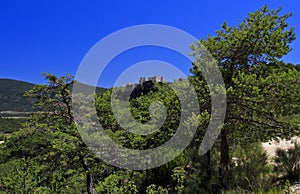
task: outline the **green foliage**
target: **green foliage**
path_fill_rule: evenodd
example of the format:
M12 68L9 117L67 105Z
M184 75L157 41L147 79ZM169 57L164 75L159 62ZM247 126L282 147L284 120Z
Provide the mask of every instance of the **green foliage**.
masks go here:
M104 181L99 183L97 187L96 185L96 189L98 193L109 194L119 193L122 194L137 194L138 192L137 187L133 181L128 181L129 177L123 174L112 174L105 178Z
M162 188L161 186L157 187L155 184L151 184L153 185L148 186L146 192L146 194L167 194L169 193L168 189Z
M260 140L262 141L266 141L272 138L280 137L285 138L296 135L297 129L291 127L288 120L282 119L285 117L296 114L300 111L297 101L300 100L297 92L300 87L300 83L298 83L298 77L300 76L300 72L295 70L295 68L290 68L286 71L282 71L282 68L288 66L281 63L281 67L276 68L262 65L252 68L250 72L244 72L238 71L236 76L233 80L234 86L230 87L227 94L233 99L232 107L234 111L230 113L232 115L229 117L234 123L235 127L245 125L243 128L247 128L247 130L243 130L237 131L237 140L244 139L241 137L246 137L248 142ZM269 68L269 72L263 75L256 73L258 72Z
M111 90L96 96L96 105L99 121L114 141L126 147L136 149L147 149L156 147L162 144L171 138L175 133L179 123L180 115L180 106L179 101L174 92L170 87L166 85L154 84L151 89L147 89L151 91L146 92L142 89L134 92L143 93L141 96L130 99L129 107L125 107L126 104L124 100L120 98L115 101L120 108L117 110L119 115L121 115L123 125L130 129L132 122L129 122L132 116L138 123L144 124L150 120L149 107L154 102L161 102L166 108L166 119L165 121L158 131L146 136L127 132L126 130L120 127L114 116L110 102L111 94ZM148 127L144 125L139 128L140 131L147 131ZM159 117L155 119L162 119L160 114L154 114ZM157 113L162 110L156 109Z
M124 147L144 150L160 146L175 135L181 116L184 112L190 116L183 123L185 133L189 133L191 128L197 126L197 131L193 140L186 150L171 162L157 168L143 171L126 171L106 164L96 157L86 146L77 131L72 110L72 86L74 82L72 75L57 77L52 74L45 74L48 84L32 86L25 94L34 101L34 107L40 111L30 115L30 120L21 126L21 120L0 118L0 131L11 133L0 147L0 193L93 193L95 189L99 193L146 193L150 194L173 193L242 193L282 193L289 188L272 187L272 169L267 162L267 157L258 143L273 137L289 137L299 133L300 95L299 68L281 62L280 58L290 51L290 44L295 38L294 30L285 22L291 14L280 15L280 10L271 10L266 6L251 14L236 27L231 27L225 23L215 36L191 45L196 59L191 70L193 75L188 78L194 86L197 93L201 114L193 113L198 104L192 104L188 98L186 102L179 102L178 94L167 84L153 83L149 85L139 85L128 99L124 99L124 87L113 101L122 107L116 110L123 120L117 122L112 110L111 100L112 90L108 90L94 95L98 118L92 121L98 120L112 140ZM216 95L225 90L218 85L213 85L214 89L210 92L198 64L203 63L209 68L216 62L221 71L225 81L227 96L227 113L220 138L210 150L202 156L198 156L198 150L211 117L211 95ZM297 144L294 149L278 150L275 160L278 172L286 176L281 178L291 180L299 179L299 148ZM159 130L147 135L139 135L126 131L122 126L132 127L131 117L140 124L145 124L153 119L165 119ZM22 83L20 87L5 88L10 97L21 94ZM161 114L154 114L150 111L162 112L160 105L154 106L152 102L159 102L166 107L166 118ZM216 60L208 63L210 57L202 48L203 44ZM140 125L139 132L147 132L147 125ZM6 102L8 98L4 96L2 105L8 107ZM85 105L81 104L81 109L90 114ZM187 103L187 109L181 108L180 103ZM97 137L97 131L93 131L88 135ZM129 100L129 107L125 107L125 100ZM0 84L0 95L8 94L2 91ZM28 110L22 106L17 110ZM24 98L16 98L19 103ZM189 95L182 91L180 95ZM181 143L179 138L177 144ZM180 83L175 81L175 85Z
M22 127L22 123L23 125L27 120L24 118L19 119L11 118L1 118L0 116L0 134L3 133L11 133L16 131Z
M277 170L281 173L283 173L285 179L287 179L292 182L300 180L300 146L299 144L295 144L295 146L287 149L288 150L282 149L280 149L280 148L276 150L276 155L274 159L274 160L276 164L276 170Z
M292 128L295 130L299 130L300 128L300 115L294 115L290 118L289 119L291 127Z
M200 44L204 45L218 62L225 72L234 70L247 68L260 63L269 63L287 54L291 49L289 45L296 38L294 29L290 27L286 21L291 15L291 13L280 15L281 8L274 10L270 10L266 5L253 13L249 13L247 17L237 26L229 26L225 21L221 30L216 31L217 35L213 37L208 36L207 40L201 39L199 43ZM191 49L196 50L198 45L194 45Z
M175 185L175 192L179 194L183 193L184 189L185 175L185 170L181 167L177 167L173 169L172 179Z
M271 186L272 177L270 176L271 168L268 162L268 158L265 152L262 148L260 143L255 143L249 144L246 148L242 149L239 145L235 150L233 154L234 158L233 163L232 177L233 188L239 188L245 191L257 193L258 191L265 192L269 190Z
M39 189L46 188L50 189L51 193L55 193L66 192L75 193L84 191L85 169L83 166L83 155L88 157L89 153L83 145L72 121L70 110L70 95L68 82L71 81L68 76L57 79L54 75L46 75L49 80L49 85L38 85L26 93L37 101L34 102L38 108L43 111L32 115L28 123L21 129L10 136L5 143L0 155L1 163L4 165L12 161L24 158L29 162L34 160L36 165L30 165L30 173L34 178L35 185L31 186L30 189ZM7 181L14 177L21 177L21 175L15 174L14 171L4 171L0 173L6 173ZM17 168L17 163L13 163L12 168Z
M29 83L25 82L7 79L0 79L0 111L9 111L28 112L33 111L33 102L29 99L23 96L25 92L26 91L31 90L34 86L34 84Z
M281 8L276 10L272 10L265 6L250 14L237 26L229 26L225 21L220 30L216 31L216 35L199 41L191 45L195 59L191 71L194 77L200 81L194 81L202 84L204 79L202 75L203 71L202 65L209 69L214 62L218 65L223 76L226 87L227 101L226 117L224 123L220 136L220 151L219 184L223 189L228 190L230 186L230 150L232 145L239 144L246 144L260 140L265 140L274 136L288 137L292 135L294 131L290 128L287 122L282 122L282 117L285 116L299 113L299 96L297 93L300 87L299 79L299 72L294 68L281 62L280 58L285 55L291 50L290 43L296 38L295 33L293 28L289 27L287 20L292 14L280 14ZM203 90L197 90L203 93L199 96L207 96L207 91ZM265 71L269 66L275 66L269 70ZM212 95L216 95L213 91Z
M258 189L259 191L258 190L257 194L282 194L289 193L289 188L288 190L283 188L274 186L273 188L272 188L268 191L263 191L262 189L262 191ZM229 190L231 191L222 192L225 194L249 194L249 191L238 188L239 189Z

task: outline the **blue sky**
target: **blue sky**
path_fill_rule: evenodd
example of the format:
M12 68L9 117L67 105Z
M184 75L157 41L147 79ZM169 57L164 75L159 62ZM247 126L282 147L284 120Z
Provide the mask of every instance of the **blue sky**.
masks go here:
M211 1L197 0L175 1L163 0L139 1L135 0L121 1L112 0L108 1L92 0L88 1L78 0L69 1L55 0L11 0L1 1L0 12L0 78L10 78L27 81L34 83L45 83L44 79L41 75L42 71L62 75L67 72L74 75L83 58L92 46L109 34L126 27L142 24L161 24L173 26L190 33L198 39L213 35L216 30L220 29L221 24L225 21L230 25L236 25L247 16L247 12L252 12L267 4L272 8L283 7L282 13L293 12L293 16L287 22L296 29L297 36L300 37L300 8L298 0L235 0L229 1L219 0ZM110 87L124 70L132 64L145 60L161 60L173 63L186 74L191 66L187 60L176 56L169 51L163 51L159 48L143 48L130 50L114 59L100 78L99 85L106 87ZM292 43L292 52L282 59L287 62L300 64L300 38Z

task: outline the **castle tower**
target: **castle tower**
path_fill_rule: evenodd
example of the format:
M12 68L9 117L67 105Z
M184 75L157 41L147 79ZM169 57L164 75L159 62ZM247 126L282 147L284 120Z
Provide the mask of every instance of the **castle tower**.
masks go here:
M139 84L143 84L146 80L146 78L144 77L140 77Z
M160 82L164 82L164 78L161 76L155 76L153 77L149 77L148 80L151 81L159 83Z

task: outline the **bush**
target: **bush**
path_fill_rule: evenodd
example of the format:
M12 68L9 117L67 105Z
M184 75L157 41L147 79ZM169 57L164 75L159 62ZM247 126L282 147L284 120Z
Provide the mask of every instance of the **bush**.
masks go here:
M233 176L232 183L233 188L237 188L241 190L244 190L248 192L254 192L256 193L260 191L267 191L271 186L270 166L268 165L267 156L262 148L260 143L254 143L243 149L239 147L237 147L233 155L237 158L233 165L232 176Z
M300 145L296 144L295 145L295 146L288 149L287 150L281 149L280 148L276 150L276 154L274 159L276 166L276 170L284 176L282 178L289 180L291 182L299 181L300 177Z

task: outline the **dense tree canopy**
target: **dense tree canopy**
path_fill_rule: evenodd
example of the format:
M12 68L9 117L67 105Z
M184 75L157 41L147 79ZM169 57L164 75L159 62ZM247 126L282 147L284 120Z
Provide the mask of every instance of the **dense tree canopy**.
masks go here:
M286 66L279 59L291 50L290 44L295 38L294 28L290 28L286 21L292 14L288 14L280 15L280 8L276 10L270 10L266 5L255 12L250 14L237 26L229 26L226 22L222 25L222 29L217 31L215 36L202 39L190 47L194 50L194 55L196 59L191 72L200 79L203 79L199 67L199 62L201 64L204 53L202 47L208 49L222 71L227 91L227 113L224 125L221 131L220 160L219 181L222 188L228 189L230 176L230 146L229 137L236 131L247 138L247 133L244 133L245 129L251 131L250 138L254 133L256 138L260 138L267 134L275 136L288 134L288 126L279 121L281 117L291 113L290 111L299 111L290 107L298 106L297 92L299 87L299 82L297 79L298 73L293 67L287 72L282 72L282 66ZM277 109L284 109L285 106L289 106L289 112ZM288 96L296 97L292 100L288 99ZM262 128L268 130L261 134ZM289 91L282 88L294 88ZM278 66L278 68L273 69L274 66ZM281 104L288 101L288 104Z
M186 150L169 163L153 169L138 171L120 169L104 162L88 149L78 131L78 123L75 124L72 103L72 86L74 81L72 76L66 75L59 78L51 74L44 74L49 84L37 85L25 95L31 97L39 111L33 114L28 122L10 135L0 147L0 193L140 193L219 193L223 192L244 193L266 193L275 188L281 191L282 180L293 180L300 175L298 166L299 145L287 151L279 150L275 160L277 164L276 169L259 144L276 137L287 138L299 134L300 114L300 98L298 94L300 89L300 71L295 65L282 63L281 58L291 50L290 44L295 38L295 32L286 21L292 14L280 14L280 9L271 10L266 6L250 14L237 26L230 26L225 22L216 35L201 40L191 46L195 60L191 68L192 76L187 78L193 85L197 93L200 110L200 114L191 114L184 124L187 134L191 127L197 126L196 134ZM118 110L125 124L129 123L131 115L139 124L147 123L152 118L149 108L153 102L161 102L166 108L166 119L160 129L149 135L137 134L126 131L117 121L112 108L112 88L100 94L96 92L93 96L97 113L97 119L111 139L123 147L143 150L158 147L174 136L178 127L181 114L181 103L176 93L169 84L153 83L149 86L139 85L129 99L122 98L122 87L115 102L125 105L125 100L129 100L129 107ZM227 112L220 136L212 148L202 156L197 153L212 114L211 105L211 93L199 67L199 63L205 62L206 57L203 46L210 52L223 75L226 87L227 101ZM187 100L186 104L191 110L198 106ZM286 168L289 163L293 163L291 170ZM292 161L285 164L284 160ZM141 131L145 130L142 125Z

